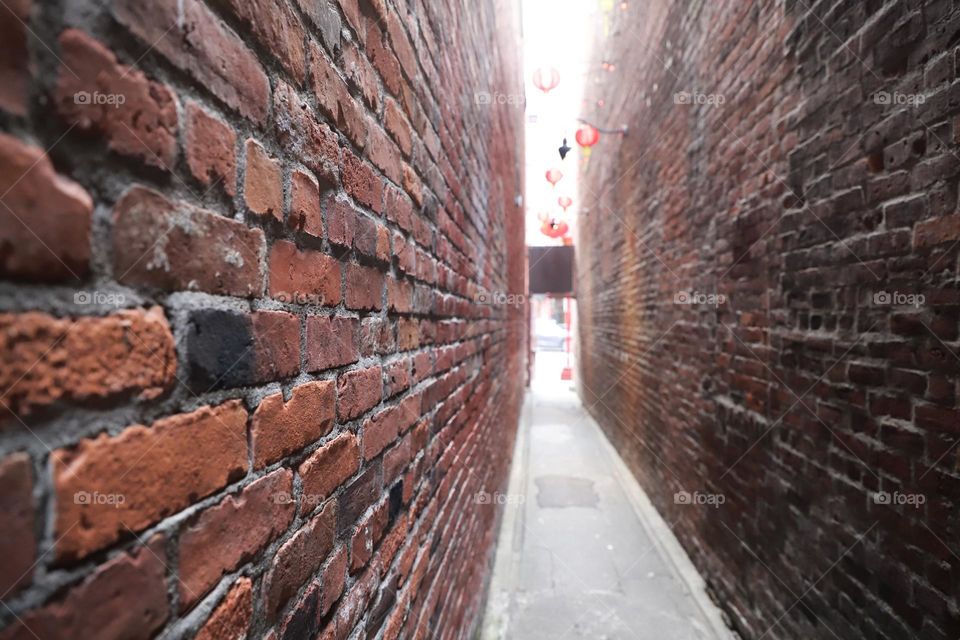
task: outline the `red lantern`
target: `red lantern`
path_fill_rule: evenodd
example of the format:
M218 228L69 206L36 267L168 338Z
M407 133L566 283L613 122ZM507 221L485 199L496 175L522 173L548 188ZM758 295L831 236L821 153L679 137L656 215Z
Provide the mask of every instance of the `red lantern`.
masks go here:
M589 148L598 142L599 138L599 131L594 127L588 124L583 124L577 131L575 135L575 139L580 146Z
M545 93L549 92L559 84L560 78L559 72L553 68L538 68L533 75L533 82L536 87Z
M551 169L546 172L546 178L554 187L563 176L562 172L557 169Z
M549 220L551 221L545 222L541 225L541 232L551 238L559 238L565 236L569 229L569 225L565 222L554 219Z
M566 213L567 208L572 205L572 199L566 196L562 196L558 198L558 203L564 210Z

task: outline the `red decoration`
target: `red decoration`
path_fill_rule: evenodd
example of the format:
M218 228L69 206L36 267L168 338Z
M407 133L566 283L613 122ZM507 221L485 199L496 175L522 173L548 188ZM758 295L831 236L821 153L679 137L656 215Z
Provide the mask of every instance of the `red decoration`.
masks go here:
M556 184L563 176L562 172L557 169L551 169L546 172L546 178L551 184L555 186Z
M559 84L560 78L559 72L553 68L538 68L533 75L533 82L536 87L545 93L549 92Z
M594 127L588 124L584 124L576 131L575 138L578 144L582 147L590 147L597 143L599 139L599 131Z
M559 238L565 236L569 229L569 225L565 222L556 219L552 219L541 224L541 232L545 235L551 238Z
M568 207L570 207L573 203L572 199L566 196L562 196L558 198L558 204L566 211Z

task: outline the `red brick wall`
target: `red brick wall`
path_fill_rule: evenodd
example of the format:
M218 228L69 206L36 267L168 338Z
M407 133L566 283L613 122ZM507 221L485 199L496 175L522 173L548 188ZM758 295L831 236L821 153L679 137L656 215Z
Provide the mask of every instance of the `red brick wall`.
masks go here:
M957 99L960 15L951 2L787 0L754 2L630 2L627 12L616 9L610 34L597 53L617 65L588 96L606 104L586 111L603 126L630 125L625 140L603 135L588 163L581 200L588 206L578 243L582 396L681 540L735 626L745 638L956 638L960 632L960 413L957 402L960 373L957 188L960 177L960 103Z
M465 637L477 621L498 509L475 496L503 488L519 408L526 334L520 307L482 305L483 291L523 293L522 111L510 105L477 105L475 91L521 93L516 6L505 2L436 3L419 0L123 0L56 3L16 0L0 16L0 361L0 567L0 638L239 637L245 630L251 638Z

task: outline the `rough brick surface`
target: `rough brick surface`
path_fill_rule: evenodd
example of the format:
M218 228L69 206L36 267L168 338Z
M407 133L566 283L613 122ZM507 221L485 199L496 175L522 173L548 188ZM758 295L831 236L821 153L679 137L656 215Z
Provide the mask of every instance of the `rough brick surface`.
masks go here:
M0 638L201 638L297 640L309 638L468 636L478 621L497 517L496 508L474 509L472 495L504 486L520 406L527 334L522 307L478 307L473 291L524 292L522 108L463 100L477 90L523 93L516 6L501 0L464 4L416 0L73 0L63 3L7 0L0 16L0 285L0 550L6 559L0 572ZM954 392L941 364L939 379L903 380L931 394L918 419L947 433L941 403ZM885 395L869 402L903 416L902 399ZM917 332L918 319L904 312L898 331ZM884 240L887 248L914 242L897 236ZM950 326L930 321L945 341ZM907 216L909 202L890 214Z
M957 594L960 477L958 463L958 320L957 115L957 8L947 2L828 2L629 3L629 12L617 12L610 30L637 37L610 37L602 55L616 62L616 80L590 90L586 118L609 126L630 125L627 138L602 133L579 182L585 209L578 219L578 300L582 397L677 535L743 638L946 638L960 635ZM725 502L717 508L674 499L679 491L724 495ZM918 508L892 499L920 494L926 502Z

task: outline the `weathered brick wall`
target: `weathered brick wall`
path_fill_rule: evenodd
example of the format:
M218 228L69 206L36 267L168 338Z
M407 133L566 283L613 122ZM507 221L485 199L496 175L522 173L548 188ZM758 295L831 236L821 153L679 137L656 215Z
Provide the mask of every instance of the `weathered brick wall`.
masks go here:
M523 292L522 112L510 106L477 105L476 90L521 93L516 9L511 3L404 0L125 0L61 2L14 0L0 10L0 396L0 566L0 638L228 638L465 637L478 616L497 511L474 496L503 488L519 406L526 334L520 308L478 304L478 291Z
M960 141L960 15L951 2L850 1L670 2L664 0L617 7L612 33L597 53L617 66L589 95L606 103L587 112L605 126L630 125L628 138L602 137L588 164L581 199L588 208L578 242L582 396L685 545L735 626L747 638L956 638L960 632L960 450L958 292ZM675 299L680 292L698 295L693 305Z

